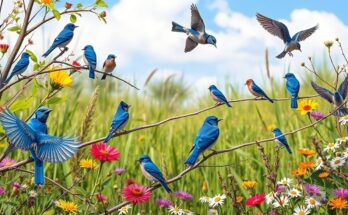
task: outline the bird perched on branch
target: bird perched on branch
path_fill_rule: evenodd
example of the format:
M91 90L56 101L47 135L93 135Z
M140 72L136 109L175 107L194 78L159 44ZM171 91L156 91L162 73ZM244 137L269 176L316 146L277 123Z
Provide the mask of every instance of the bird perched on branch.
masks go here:
M115 69L116 65L115 58L117 57L113 54L109 54L107 58L104 62L103 67L103 71L106 73L107 73L111 74L114 69ZM102 78L100 79L102 80L106 79L106 74L103 74Z
M314 33L319 27L319 25L317 25L311 28L297 32L296 34L291 37L289 33L289 31L286 25L281 22L272 19L258 13L257 12L256 17L256 18L263 28L271 34L278 37L284 41L285 47L282 53L281 53L277 56L276 57L280 59L284 57L287 53L291 56L293 56L292 51L297 50L301 51L301 47L300 42L303 41Z
M292 152L285 137L286 136L281 136L282 134L281 130L278 128L274 128L272 132L273 132L275 139L276 137L275 142L279 144L281 145L279 146L285 147L288 152L288 153L292 154Z
M4 82L6 84L15 76L17 76L19 79L19 75L23 75L21 74L24 73L28 67L30 62L29 57L30 57L28 53L27 52L23 52L19 61L18 61L13 69L10 74Z
M53 43L49 49L43 54L43 57L47 57L52 51L58 47L61 49L65 49L65 48L71 41L74 35L74 30L79 26L77 26L72 23L68 23L64 28L58 35L53 42Z
M245 84L246 86L247 84L248 89L252 95L256 96L257 97L262 97L266 99L272 103L273 103L273 100L267 96L267 94L257 85L255 83L252 79L248 79Z
M129 114L128 111L131 106L126 103L122 101L121 101L114 116L111 124L109 133L105 139L103 143L107 143L112 137L114 133L123 129L127 123L129 118Z
M166 191L168 193L172 192L170 188L168 186L165 179L164 178L162 173L159 169L152 161L149 156L145 155L142 155L139 159L141 170L144 176L149 180L153 182L159 182L161 185Z
M78 150L78 143L76 142L76 138L66 138L47 135L47 127L45 123L48 117L49 109L46 110L42 109L36 111L34 116L28 124L27 124L21 120L7 108L6 108L0 112L0 121L4 129L7 136L15 148L31 152L35 162L35 183L38 185L43 185L44 181L43 162L45 161L54 163L66 161L72 157Z
M211 148L216 142L219 136L219 132L218 123L223 119L218 119L218 118L214 116L210 116L205 119L205 120L196 137L192 149L190 150L191 154L185 162L186 165L192 166L195 164L200 154L203 154L206 150Z
M318 86L315 82L311 81L311 84L313 88L319 95L330 103L334 105L335 109L338 107L340 107L338 110L333 113L336 116L342 117L343 116L348 115L348 110L346 107L342 106L345 99L346 99L348 91L348 76L346 76L346 77L339 87L337 91L334 92L334 93L322 87Z
M287 73L284 78L286 79L286 87L291 96L291 108L297 108L298 106L297 102L299 90L300 90L300 84L295 75L291 73Z
M89 71L89 78L94 79L95 77L95 73L94 69L96 68L97 63L97 59L96 54L93 47L90 45L86 45L83 50L84 50L84 60L87 65L88 65Z
M210 44L215 46L216 47L217 42L215 37L206 33L205 31L205 27L203 19L201 17L197 7L194 3L191 6L191 28L186 28L174 22L172 22L172 31L175 32L179 32L186 33L188 37L187 37L186 41L185 52L189 52L193 50L198 44Z
M217 104L222 103L226 104L228 107L232 107L229 103L224 95L215 85L212 85L208 88L210 92L210 96L214 99L213 100L217 102Z

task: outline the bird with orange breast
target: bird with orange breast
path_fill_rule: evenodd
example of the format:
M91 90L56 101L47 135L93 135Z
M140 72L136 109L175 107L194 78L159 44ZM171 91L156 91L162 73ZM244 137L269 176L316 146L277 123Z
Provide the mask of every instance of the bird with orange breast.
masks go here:
M103 71L105 72L101 79L101 80L105 80L107 75L106 73L111 74L114 69L115 69L116 65L116 60L115 62L116 56L114 54L110 54L104 62L103 67Z
M267 96L267 94L257 85L255 83L252 79L248 79L245 84L246 86L247 84L248 89L252 95L256 96L257 97L261 97L266 99L272 103L273 103L273 100Z

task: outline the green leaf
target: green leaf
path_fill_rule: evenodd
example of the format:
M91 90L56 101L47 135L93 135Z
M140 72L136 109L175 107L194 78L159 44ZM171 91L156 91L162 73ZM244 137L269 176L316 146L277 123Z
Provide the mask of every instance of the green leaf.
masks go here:
M15 101L11 107L10 108L11 111L14 112L15 112L28 109L32 107L34 101L34 97L29 97L27 98L20 99L16 101Z
M15 32L19 31L21 29L20 26L16 25L18 26L14 26L7 29L8 31Z
M41 88L46 88L44 86L35 79L34 80L34 85L36 85L36 87Z
M77 18L76 17L73 13L70 17L70 21L73 23L75 23Z
M36 55L31 51L27 49L26 52L27 53L29 54L30 58L33 62L37 63L38 60L37 59Z
M37 91L38 87L38 86L34 84L31 91L32 91L32 96L36 96L38 89Z
M108 7L108 5L106 4L107 3L102 0L96 0L96 5L98 5L100 7Z
M76 7L78 9L82 9L83 8L83 4L79 3L78 3Z
M47 101L47 103L48 105L57 104L61 103L66 101L67 97L54 97L50 99Z
M35 71L39 70L40 66L39 64L34 64L33 69Z
M56 210L52 209L47 211L43 213L41 214L43 215L54 215L55 213L55 211Z
M55 9L52 9L52 12L54 16L57 20L61 20L60 19L61 16L59 11Z

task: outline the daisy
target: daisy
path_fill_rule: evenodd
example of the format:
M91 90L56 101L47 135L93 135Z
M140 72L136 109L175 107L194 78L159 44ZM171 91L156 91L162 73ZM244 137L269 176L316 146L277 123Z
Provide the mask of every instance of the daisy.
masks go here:
M322 160L323 159L319 157L315 162L315 167L316 165L315 170L318 170L322 168L324 164Z
M119 215L127 214L129 209L132 207L129 205L127 205L119 209L118 210L119 214L118 212Z
M338 138L336 139L336 143L340 145L341 144L347 142L348 138L348 136L340 138Z
M280 181L276 183L279 184L286 186L289 186L291 184L292 180L293 179L287 178L286 177L284 178Z
M200 197L199 201L202 203L208 203L210 199L210 198L206 196L201 196L203 197Z
M313 197L306 197L305 202L307 204L307 208L314 208L319 206L322 204L318 201L317 200L317 199Z
M324 149L324 151L328 151L329 150L333 152L335 152L338 147L339 149L339 144L335 143L328 143L328 144Z
M184 213L183 209L180 208L176 206L172 207L174 206L169 206L168 209L171 214L178 215L183 215Z
M306 215L310 214L310 209L305 207L306 206L299 206L295 208L294 211L293 215Z
M347 148L343 151L342 156L344 158L348 158L348 148Z
M219 194L217 195L209 200L209 206L211 207L215 207L221 205L223 205L226 198L226 195L224 194L221 195Z
M281 207L285 207L287 205L289 201L288 202L288 197L284 196L280 196L279 200L274 201L273 205L275 209L276 208Z
M274 198L274 194L275 193L271 192L270 193L266 195L266 204L271 204L273 202Z
M291 198L293 198L301 196L301 192L297 189L294 188L290 189L287 193Z
M344 165L345 161L345 159L340 157L336 157L334 158L330 161L330 165L333 169L337 169L335 168L340 167Z
M29 197L30 197L34 198L38 196L37 192L33 190L30 190L28 193Z

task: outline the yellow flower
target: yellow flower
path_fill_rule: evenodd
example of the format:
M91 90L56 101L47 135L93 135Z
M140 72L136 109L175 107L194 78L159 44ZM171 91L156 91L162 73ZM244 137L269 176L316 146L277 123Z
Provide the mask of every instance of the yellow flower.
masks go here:
M347 201L345 199L338 197L340 198L335 198L330 200L329 205L330 205L332 209L343 209L347 208L348 204L347 206Z
M274 128L276 128L276 125L274 124L269 124L267 127L268 132L269 131L273 131Z
M297 110L301 112L301 115L304 115L311 112L315 109L317 108L318 104L316 101L308 99L304 100L299 101L298 107Z
M243 199L243 197L241 196L236 196L236 201L237 203L241 203Z
M243 183L242 181L242 185L241 183L242 187L243 187L247 189L252 189L256 187L257 186L257 182L255 181L244 181Z
M306 156L310 157L314 155L316 152L313 150L308 149L304 148L300 148L302 149L298 149L298 153L303 155Z
M51 81L53 85L53 86L60 87L71 87L72 85L72 80L71 78L66 71L62 70L57 70L59 71L51 72L49 76ZM57 67L52 67L51 70L56 69L62 68L59 66Z
M72 202L65 201L60 199L59 201L58 199L57 207L61 208L61 209L70 213L74 213L76 212L78 208L76 204Z
M138 138L138 141L143 143L145 140L145 136L144 135L140 135Z
M80 162L80 167L87 169L93 169L97 168L97 164L94 160L90 159L81 159Z

